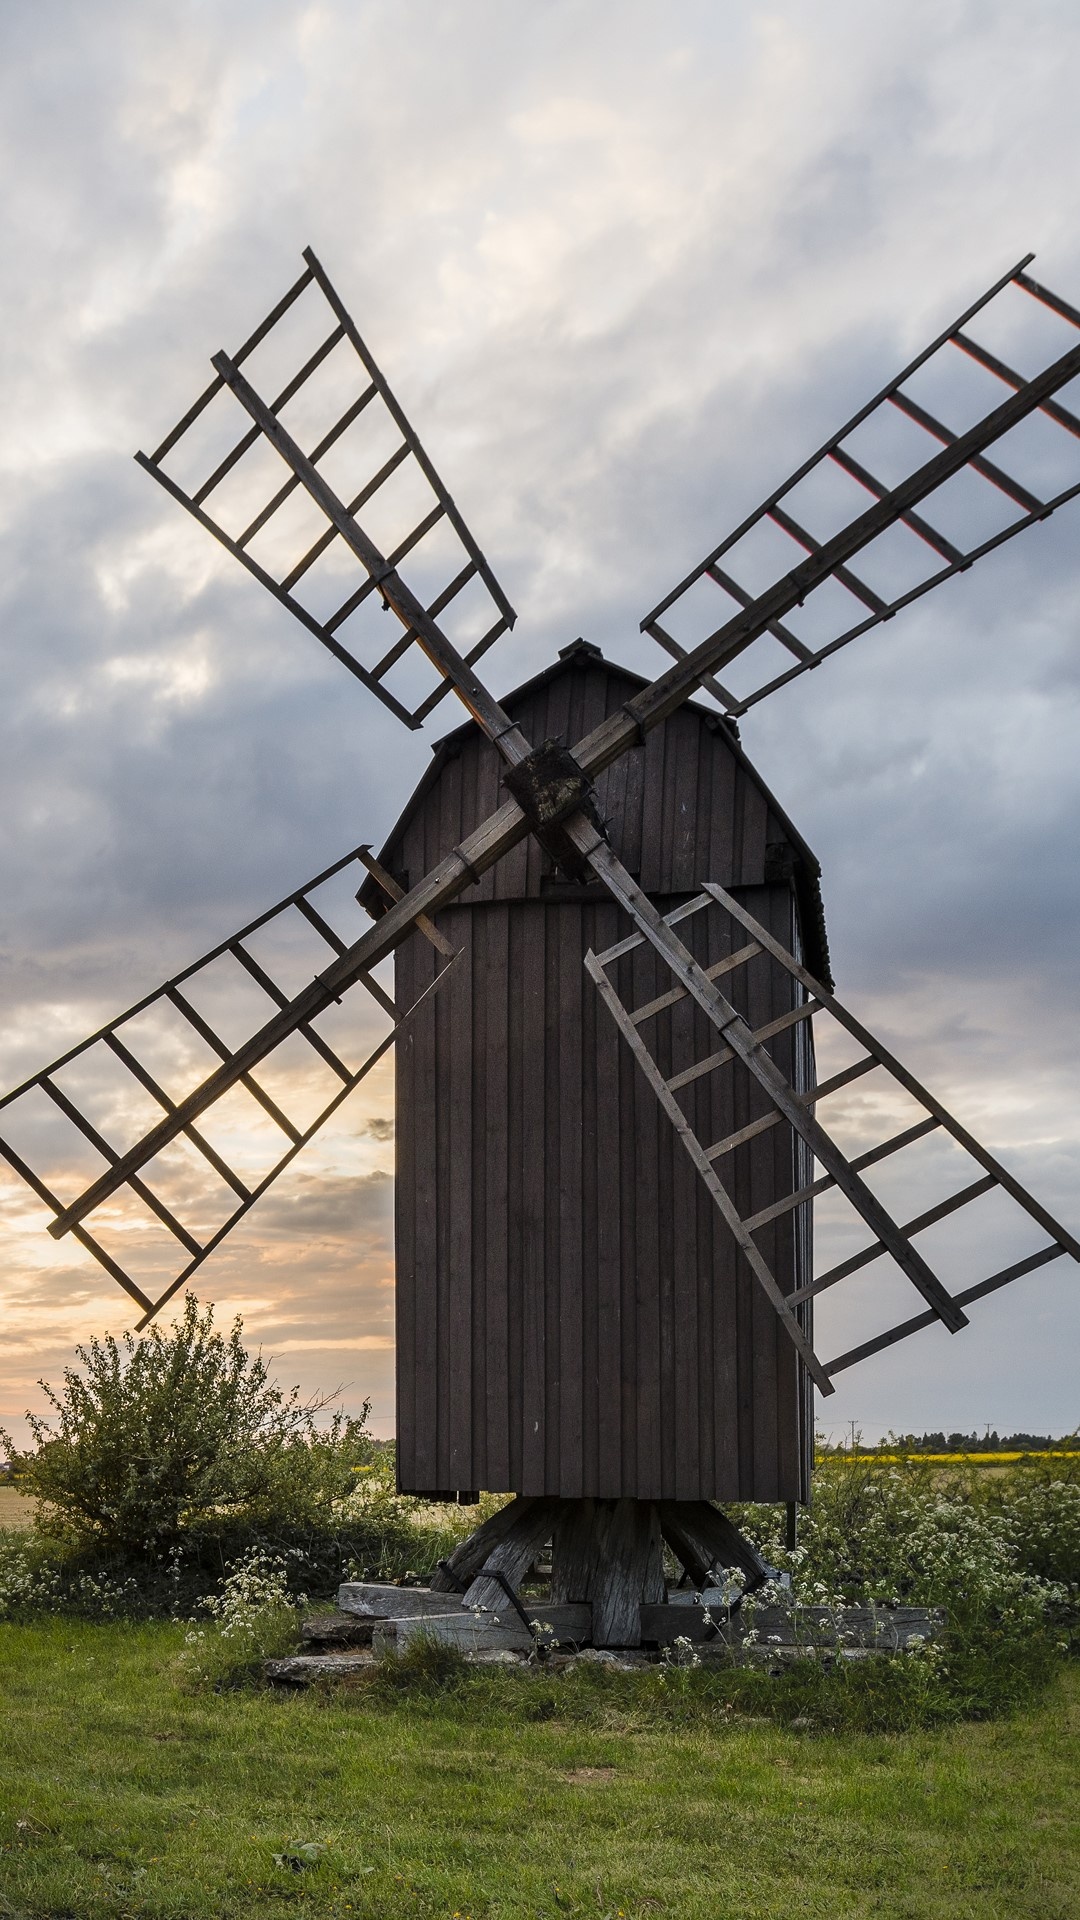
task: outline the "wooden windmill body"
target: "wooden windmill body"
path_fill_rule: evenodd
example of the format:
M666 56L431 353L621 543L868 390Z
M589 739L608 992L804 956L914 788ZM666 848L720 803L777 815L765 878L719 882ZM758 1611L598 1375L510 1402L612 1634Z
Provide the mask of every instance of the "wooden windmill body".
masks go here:
M50 1212L53 1237L72 1234L151 1319L194 1274L393 1043L398 1044L400 1473L403 1486L435 1498L486 1489L515 1495L432 1575L430 1599L469 1608L509 1603L529 1630L517 1586L549 1546L552 1602L577 1607L574 1631L607 1645L648 1639L668 1604L661 1539L697 1586L769 1571L716 1502L807 1498L812 1386L831 1394L839 1372L928 1326L959 1332L973 1303L1080 1244L831 993L815 861L743 755L731 722L1080 493L1057 457L1080 447L1080 416L1059 398L1080 376L1080 311L1029 277L1027 258L1000 278L676 585L640 625L673 663L648 683L579 646L503 702L479 678L477 663L515 624L512 606L317 258L307 251L304 272L161 442L140 464L370 693L414 730L453 692L471 718L445 745L379 859L358 846L0 1100L0 1152ZM817 1295L857 1276L865 1294L883 1270L911 1289L914 1311L827 1360L816 1351L811 1311ZM1012 1208L997 1270L960 1286L937 1230L988 1195ZM933 1137L945 1156L932 1202L906 1220L877 1177ZM822 1272L812 1259L811 1208L824 1192L847 1206L863 1243ZM245 1101L278 1143L260 1172L238 1162L216 1125L228 1102ZM351 988L367 993L390 1025L366 1058L350 1057L331 1021ZM961 357L983 395L954 426L931 411L924 377ZM206 981L226 968L263 998L239 1039L216 1026ZM302 1123L288 1111L289 1072L272 1077L289 1045L330 1082L325 1106ZM359 936L335 924L326 889L362 863L372 925ZM300 987L278 976L260 943L279 933L316 941L316 962ZM849 1088L875 1074L877 1136L852 1136ZM815 1080L811 1022L841 1034L847 1063ZM152 1116L133 1143L121 1123L140 1099ZM1032 421L1055 442L1048 462L1019 431ZM993 497L994 519L971 517L972 488ZM148 1228L163 1242L136 1273L128 1249L149 1246ZM395 956L393 994L372 970Z
M582 963L620 938L622 917L603 887L568 883L535 840L525 841L467 890L436 921L459 957L445 991L430 996L397 1044L396 1278L398 1475L403 1490L445 1499L469 1488L571 1498L795 1501L807 1498L813 1411L793 1350L598 999ZM732 722L687 704L596 784L611 847L662 912L694 896L702 875L715 876L820 977L829 974L816 860L742 753ZM445 741L379 857L403 888L474 831L497 803L502 767L483 731L469 724ZM503 704L530 738L577 738L624 705L645 684L580 641ZM739 1149L733 1171L744 1214L781 1199L801 1184L796 1139L773 1128ZM809 1208L780 1217L762 1243L785 1293L810 1279ZM708 1051L705 1020L687 1001L656 1016L656 1055L671 1074ZM696 1131L717 1140L751 1118L730 1075L700 1079L693 1098ZM752 1027L787 1013L798 989L788 973L764 955L739 992ZM395 998L412 1006L443 962L431 943L415 940L397 952ZM813 1050L805 1024L779 1037L777 1058L800 1091L812 1084ZM623 962L636 1006L663 993L667 984L647 947ZM369 880L361 899L380 912L379 885Z

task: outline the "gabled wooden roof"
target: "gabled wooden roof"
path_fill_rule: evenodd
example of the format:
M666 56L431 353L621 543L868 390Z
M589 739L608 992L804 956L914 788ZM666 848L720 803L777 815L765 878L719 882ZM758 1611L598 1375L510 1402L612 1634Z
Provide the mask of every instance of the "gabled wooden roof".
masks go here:
M696 721L708 734L719 737L736 771L737 786L756 790L759 828L752 868L741 875L742 884L789 880L796 895L806 967L827 986L832 986L818 860L745 755L735 721L691 701L655 731L657 736L676 726L685 748L687 724ZM435 790L470 748L494 761L494 755L474 721L469 720L434 744L432 763L413 792L381 851L381 862L412 885L421 875L413 871L422 821ZM573 675L606 676L617 706L649 683L621 665L606 660L598 647L579 639L563 650L552 664L505 696L502 703L514 718L530 707L541 725L566 692L558 683ZM517 878L501 887L488 876L462 897L464 904L487 897L493 886L507 898L531 890L526 881L528 854L517 848L498 867L513 868ZM375 881L368 880L357 897L376 918L388 903ZM709 877L740 885L740 873L701 872L667 884L671 892ZM503 797L496 774L489 805L474 801L478 823ZM693 795L702 811L716 804L706 788ZM664 884L641 868L641 883L648 891ZM611 770L599 777L598 790L603 793L611 777ZM608 802L613 818L620 810L613 794ZM421 862L435 864L424 847ZM656 792L656 809L664 805L663 794ZM463 818L463 829L477 823Z

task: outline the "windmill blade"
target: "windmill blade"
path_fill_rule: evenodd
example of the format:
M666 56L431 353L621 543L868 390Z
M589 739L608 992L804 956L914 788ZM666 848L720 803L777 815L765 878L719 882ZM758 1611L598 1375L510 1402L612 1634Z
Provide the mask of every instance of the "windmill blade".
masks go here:
M446 906L532 829L562 865L568 858L593 872L711 1017L725 1023L730 1010L607 845L602 826L589 804L589 779L631 749L696 691L706 676L734 657L889 527L1080 372L1078 345L836 534L806 561L697 646L568 752L549 741L535 750L391 569L378 583L507 762L512 797L422 879L367 932L276 1014L58 1215L50 1230L57 1238L75 1227L292 1033L312 1020L411 932L418 918ZM322 506L327 519L361 558L367 553L366 534L231 361L218 356L219 374L240 397L255 424L292 465L294 477ZM914 1248L895 1253L940 1316L953 1325L963 1324L963 1313L947 1297ZM774 1101L790 1098L747 1031L737 1036L752 1072L768 1084ZM890 1242L900 1230L878 1219L873 1198L846 1168L838 1183L859 1193L860 1211ZM187 416L154 458L162 457L187 428ZM804 1113L794 1124L806 1138L813 1124Z
M471 667L516 620L513 608L313 251L306 249L304 273L235 354L214 356L215 378L151 455L137 454L141 464L334 655L407 726L418 727L454 684L471 689ZM239 368L245 364L255 380L273 379L274 399L264 400ZM405 588L396 570L406 557L420 596ZM377 608L395 612L403 631L387 634Z
M987 554L1080 493L1080 416L1052 397L1080 372L1080 312L1028 276L1029 255L999 280L861 409L647 615L640 626L678 661L743 615L746 634L724 660L747 654L722 681L704 672L699 682L735 717ZM1020 337L1016 351L1036 362L1039 372L1025 375L967 331L976 314L992 339ZM939 403L979 413L974 427L961 432L938 417ZM927 455L940 446L946 453L934 478ZM986 459L986 450L1001 440L1004 462ZM799 584L797 593L775 593L786 577ZM767 588L773 588L765 618L757 618ZM933 484L912 486L921 469ZM847 562L860 555L858 574Z
M820 1389L830 1394L834 1375L937 1320L954 1332L967 1322L964 1307L1064 1254L1080 1261L1080 1244L730 893L707 882L702 892L667 916L662 925L686 958L670 990L633 1009L623 1003L610 971L648 937L644 930L585 960L587 970L757 1281ZM1049 1240L988 1277L950 1295L913 1243L916 1238L994 1193L1005 1196L1017 1213L1041 1228ZM824 1364L813 1350L808 1309L814 1298L888 1255L926 1298L928 1307ZM755 1237L775 1222L832 1190L839 1190L872 1229L872 1241L793 1292L784 1293ZM793 1151L791 1191L744 1217L720 1174L725 1167L734 1185L736 1155L752 1140L777 1126L802 1141L804 1174L815 1159L824 1171L815 1179L797 1175L801 1155ZM680 1098L685 1089L741 1062L756 1082L758 1114L710 1145L701 1140ZM822 1016L856 1040L861 1051L853 1061L815 1086L807 1074L801 1086L785 1077L767 1050L778 1036ZM893 1174L927 1183L929 1169L910 1160L932 1134L951 1143L942 1169L947 1185L960 1173L962 1182L901 1226L861 1179L863 1170L891 1161ZM676 1073L664 1073L642 1034L692 994L724 1041ZM794 984L791 1010L754 1031L713 983L741 976L763 955L785 967ZM817 1109L858 1081L862 1111L903 1118L905 1125L868 1145L864 1134L856 1154L847 1154L817 1116ZM721 958L702 967L671 931L676 924L718 906L747 940L736 948L730 935L720 938ZM867 1099L866 1076L879 1075L872 1098Z
M364 971L356 975L391 1024L355 1067L310 1019L295 1023L300 1053L274 1059L281 1044L262 1053L263 1078L246 1068L231 1083L239 1097L224 1109L219 1099L203 1103L200 1126L180 1114L177 1092L208 1059L231 1064L238 1049L221 1031L245 1029L267 1004L280 1009L290 1003L280 978L348 951L329 917L328 884L368 863L366 846L346 855L0 1100L0 1154L54 1214L53 1230L67 1206L57 1190L90 1161L116 1172L123 1157L115 1138L154 1110L179 1123L166 1142L155 1144L100 1197L71 1231L143 1311L143 1327L204 1262L386 1053L415 1007L402 1014L377 981ZM131 1270L130 1244L134 1243L157 1291L153 1297ZM302 1116L285 1110L290 1088L307 1110ZM424 930L445 955L449 945L434 927ZM421 999L442 984L444 966Z

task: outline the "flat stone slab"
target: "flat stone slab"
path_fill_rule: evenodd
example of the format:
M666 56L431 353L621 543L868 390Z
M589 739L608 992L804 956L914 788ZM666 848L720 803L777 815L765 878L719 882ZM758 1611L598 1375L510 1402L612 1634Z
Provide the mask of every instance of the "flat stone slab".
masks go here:
M427 1615L444 1615L460 1606L454 1595L419 1587L401 1587L387 1583L349 1582L339 1586L337 1601L339 1610L344 1613L373 1620L398 1619Z
M374 1621L341 1610L308 1617L301 1621L300 1638L313 1652L316 1648L327 1651L344 1651L354 1647L370 1645Z
M371 1668L373 1656L370 1651L345 1653L304 1654L268 1660L263 1663L263 1671L267 1678L279 1684L307 1685L321 1678L341 1679L355 1672Z
M477 1613L460 1608L438 1614L418 1613L404 1619L388 1619L375 1624L373 1643L376 1653L400 1649L421 1636L457 1646L469 1656L483 1651L532 1654L538 1645L550 1651L576 1649L587 1642L591 1631L591 1609L586 1603L546 1604L532 1606L524 1603L530 1621L528 1630L508 1602L499 1614ZM531 1631L534 1622L542 1630L536 1634Z

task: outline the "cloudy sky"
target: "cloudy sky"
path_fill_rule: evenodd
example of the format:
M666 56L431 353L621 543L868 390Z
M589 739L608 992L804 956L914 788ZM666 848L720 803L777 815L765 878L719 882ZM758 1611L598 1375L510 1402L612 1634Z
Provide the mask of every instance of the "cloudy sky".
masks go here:
M715 5L715 0L327 0L178 0L166 9L124 0L9 0L0 19L4 353L0 356L0 729L0 1080L11 1085L396 816L449 712L409 737L159 491L130 457L159 440L209 377L209 354L238 344L297 274L301 247L313 244L341 290L521 614L492 676L505 689L579 633L646 671L663 662L637 635L639 619L723 534L980 291L1032 248L1035 274L1080 305L1079 13L1064 0L924 0ZM1059 514L746 718L743 741L821 859L838 991L1075 1232L1080 1229L1077 1019L1080 507ZM203 1273L201 1289L275 1353L287 1378L373 1398L377 1430L392 1431L392 1076L385 1063ZM934 1332L844 1377L823 1425L1070 1428L1079 1420L1080 1275L1064 1260L982 1304L959 1340ZM15 1183L2 1185L0 1418L16 1419L81 1336L130 1323L125 1300L84 1254L44 1235L44 1214ZM846 1345L839 1307L822 1345Z

